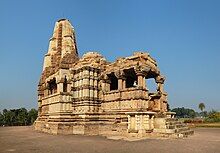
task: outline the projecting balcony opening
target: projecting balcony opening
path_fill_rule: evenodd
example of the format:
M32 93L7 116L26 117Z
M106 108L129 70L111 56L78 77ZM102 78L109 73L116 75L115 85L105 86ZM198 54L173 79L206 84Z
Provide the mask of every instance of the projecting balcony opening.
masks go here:
M114 73L112 73L108 75L110 82L110 91L114 90L118 90L118 80Z
M132 69L128 69L124 70L125 76L125 87L128 88L137 87L137 77L135 72L133 68Z
M56 80L54 77L52 80L48 82L48 86L49 94L48 92L49 95L53 94L57 92L57 87Z
M67 80L65 75L63 86L63 92L67 92Z
M149 79L145 79L146 84L149 94L156 94L157 92L157 85L154 78L147 78Z

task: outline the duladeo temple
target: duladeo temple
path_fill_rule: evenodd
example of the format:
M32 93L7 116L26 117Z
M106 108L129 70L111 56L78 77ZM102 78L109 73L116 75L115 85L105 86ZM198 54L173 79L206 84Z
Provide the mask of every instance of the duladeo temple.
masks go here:
M41 131L54 134L72 134L93 135L114 136L135 137L162 136L173 137L184 137L194 133L186 125L174 117L175 113L168 111L167 107L168 103L167 98L167 94L163 89L165 77L161 74L156 61L146 52L134 52L132 56L123 58L119 58L114 62L108 62L103 56L96 52L89 52L79 57L74 30L68 19L61 19L56 22L53 34L49 41L49 48L47 53L44 58L43 70L40 79L38 87L38 117L34 125L35 129ZM155 80L155 84L157 84L157 91L154 93L150 93L145 80L152 78Z

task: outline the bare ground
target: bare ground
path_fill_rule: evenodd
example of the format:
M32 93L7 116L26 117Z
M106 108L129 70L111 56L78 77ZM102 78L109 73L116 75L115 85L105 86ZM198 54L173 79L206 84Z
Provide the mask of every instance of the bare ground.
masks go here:
M22 153L70 153L68 152L75 153L145 153L149 152L154 153L220 153L220 128L196 128L194 135L184 139L147 139L133 142L121 140L110 140L100 136L92 136L70 135L52 135L35 131L34 131L32 127L0 127L0 152L3 153L11 152Z

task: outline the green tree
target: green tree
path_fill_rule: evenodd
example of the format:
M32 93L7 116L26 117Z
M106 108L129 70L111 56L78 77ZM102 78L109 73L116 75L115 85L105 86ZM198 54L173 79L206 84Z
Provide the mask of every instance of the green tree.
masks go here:
M205 104L204 103L200 103L198 107L198 108L202 111L202 113L205 108Z
M0 127L1 125L12 126L21 126L32 125L36 119L38 115L38 111L35 109L31 109L30 111L26 111L28 110L24 108L20 108L18 109L9 109L11 110L4 109L3 111L3 115L0 111Z
M7 109L4 109L3 112L4 120L4 124L8 126L11 126L16 125L16 117L15 112L10 110L9 112Z
M4 117L0 111L0 126L4 125Z
M38 114L38 111L35 109L31 109L28 113L28 124L31 125L32 125L37 118Z
M21 109L17 109L16 111L17 125L28 125L28 113L26 109L24 108L19 108Z
M182 107L183 108L175 108L170 111L175 112L176 112L176 117L181 118L194 118L196 116L196 112L192 109L190 109Z

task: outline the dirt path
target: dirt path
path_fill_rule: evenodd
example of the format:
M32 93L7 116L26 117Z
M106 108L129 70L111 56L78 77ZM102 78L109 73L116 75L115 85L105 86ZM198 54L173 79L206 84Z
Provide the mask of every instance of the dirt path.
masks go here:
M3 153L11 152L22 153L71 153L134 153L145 153L149 152L154 153L220 153L220 128L199 128L195 129L195 134L189 138L183 139L148 139L139 141L131 142L120 140L109 140L103 137L97 136L91 136L69 135L52 135L44 133L37 132L32 129L32 127L0 127L0 152Z

